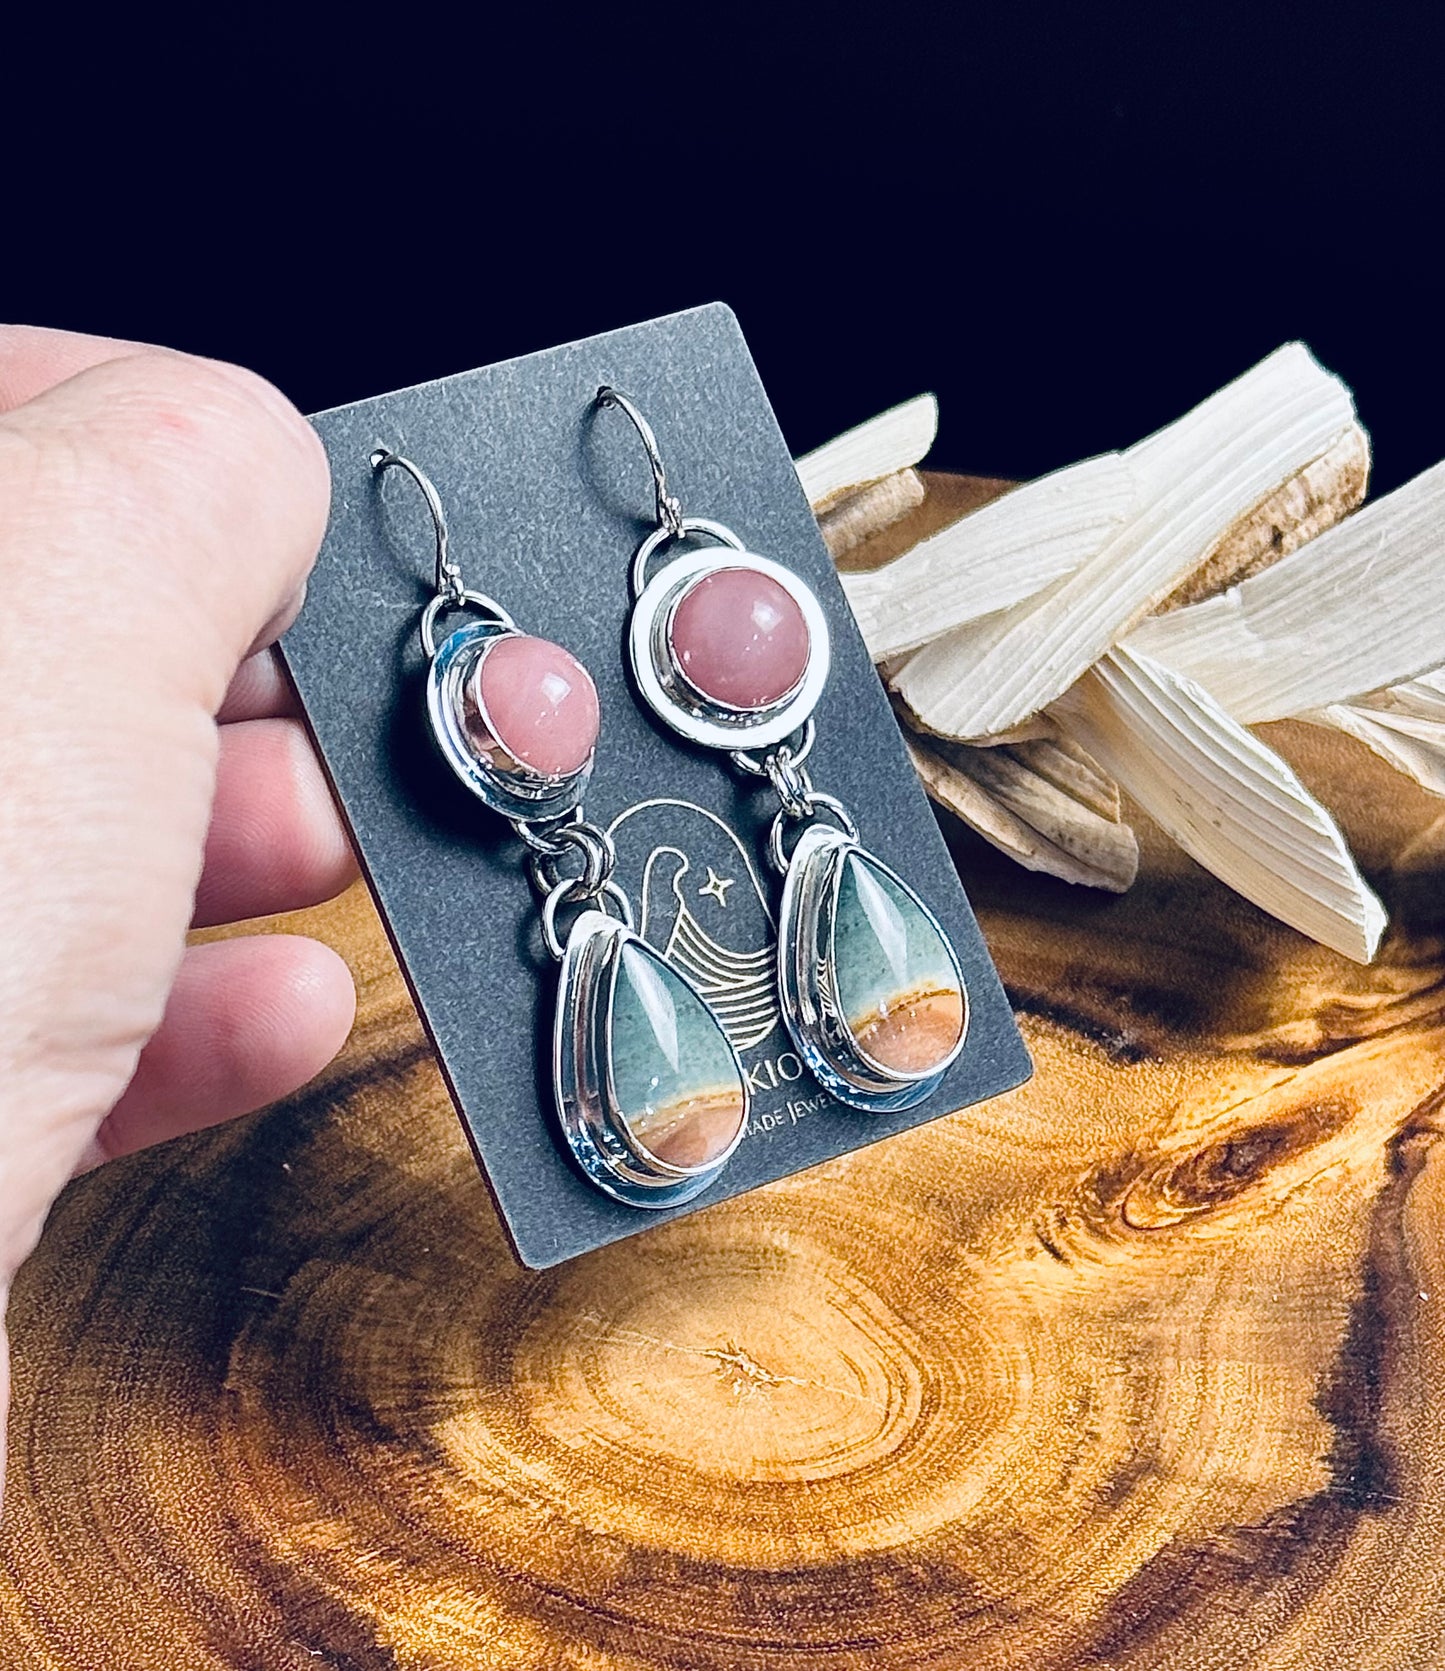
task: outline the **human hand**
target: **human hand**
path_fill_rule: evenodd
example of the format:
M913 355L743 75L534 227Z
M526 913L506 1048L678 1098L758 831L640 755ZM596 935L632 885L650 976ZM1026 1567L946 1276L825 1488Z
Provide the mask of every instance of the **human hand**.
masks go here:
M327 519L327 462L313 431L273 387L237 368L108 340L0 326L0 908L0 1307L59 1190L78 1169L261 1106L303 1084L339 1050L354 1017L354 990L344 962L325 946L296 936L252 936L186 949L186 930L316 903L342 889L355 865L324 778L268 646L294 616ZM0 1331L0 1421L9 1388Z

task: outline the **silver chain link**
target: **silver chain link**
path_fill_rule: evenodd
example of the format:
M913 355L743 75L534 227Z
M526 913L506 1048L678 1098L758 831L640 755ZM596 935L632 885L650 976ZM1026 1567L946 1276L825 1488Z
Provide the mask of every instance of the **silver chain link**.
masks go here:
M856 824L842 803L833 796L812 790L808 797L806 819L815 820L825 816L831 819L849 840L855 841L859 838ZM780 809L772 821L767 847L769 861L780 875L786 873L790 860L787 843L789 828L797 823L784 807Z
M759 756L743 750L735 750L730 753L729 758L735 767L747 775L758 777L769 776L768 763L770 756ZM800 767L811 753L816 739L816 726L811 717L802 728L800 741L795 748L790 740L784 745L789 751L793 764Z
M787 835L789 826L825 818L836 824L849 839L857 840L857 826L841 801L816 789L804 764L814 745L817 731L811 718L802 731L800 743L786 742L759 756L742 750L731 752L730 759L739 770L753 777L766 777L781 804L769 831L768 851L771 864L782 874L788 866Z
M798 763L788 745L784 744L768 753L764 760L767 775L785 814L792 819L803 819L809 816L814 792L811 778L805 766Z
M530 850L526 867L531 881L542 900L542 930L544 943L553 957L559 960L565 955L565 944L558 930L558 911L564 906L587 907L607 912L632 927L630 902L613 878L617 858L616 847L609 833L584 819L580 807L561 819L543 824L526 820L513 820L513 829ZM569 868L580 860L580 871Z
M540 828L520 820L515 826L520 836L532 850L528 858L528 871L534 886L540 894L549 894L566 882L570 887L572 897L577 900L598 896L611 880L617 858L615 845L607 832L581 818L580 809L565 822L553 828ZM566 868L575 855L580 857L581 870Z

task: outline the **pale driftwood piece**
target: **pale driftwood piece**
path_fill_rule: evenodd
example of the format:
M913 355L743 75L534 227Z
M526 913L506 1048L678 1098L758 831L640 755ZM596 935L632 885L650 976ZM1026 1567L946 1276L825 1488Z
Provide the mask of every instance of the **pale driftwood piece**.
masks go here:
M1249 900L1304 933L1359 962L1370 961L1387 923L1383 906L1365 882L1336 823L1280 757L1234 719L1205 690L1167 666L1121 647L1099 660L1052 709L1056 718L1191 856Z
M1111 817L1075 798L1021 760L1009 748L981 749L909 737L906 744L922 783L932 799L1025 868L1043 872L1067 882L1122 893L1133 883L1138 867L1138 845L1133 832L1117 813Z
M928 393L897 406L831 440L819 448L794 461L800 480L814 512L825 511L839 496L919 464L931 448L937 432L938 410L936 398Z
M1440 667L1392 687L1383 694L1382 704L1394 711L1412 714L1419 718L1445 720L1445 667Z
M1355 704L1333 704L1319 710L1305 712L1298 717L1312 723L1331 727L1358 739L1396 769L1435 795L1445 796L1445 721Z
M963 773L1005 810L1038 833L1046 845L1042 858L1059 852L1088 871L1091 884L1119 893L1131 886L1138 867L1138 841L1123 820L1122 799L1117 783L1074 741L1063 736L981 748L938 740L933 750L944 763ZM1046 862L1036 866L1060 874L1055 866Z
M1390 763L1433 793L1445 795L1445 669L1437 669L1348 703L1337 704L1298 716L1312 723L1332 725L1365 742Z
M1143 623L1124 642L1206 687L1235 718L1253 724L1314 710L1404 681L1438 665L1445 642L1445 465L1444 461L1391 494L1367 506L1263 572L1216 597Z
M920 542L893 562L873 571L841 575L842 583L871 655L879 662L910 652L959 626L1023 600L1073 572L1098 553L1138 510L1135 474L1118 454L1108 454L1070 467L1023 486Z
M1360 425L1354 425L1324 454L1243 517L1160 607L1160 613L1206 599L1264 570L1345 517L1363 501L1368 485L1371 458L1369 437Z
M1116 781L1078 744L1061 734L1050 738L1020 740L1009 752L1033 774L1066 794L1075 802L1110 822L1119 822L1123 815L1122 794ZM960 752L968 745L954 745Z
M1018 483L1003 478L961 477L920 467L917 472L924 486L925 496L919 507L839 555L835 564L842 573L864 573L883 567L909 552L914 546L984 506L1017 489Z
M1339 729L1365 743L1390 764L1433 794L1445 796L1445 669L1436 669L1350 703L1333 704L1298 716L1306 721Z
M1363 487L1368 459L1368 443L1362 431L1353 426L1335 447L1232 526L1200 567L1215 585L1221 577L1284 555L1319 527L1346 514ZM946 789L961 803L960 814L985 838L1031 868L1044 869L1066 880L1113 887L1115 878L1127 874L1125 859L1099 873L1081 872L1078 857L1045 840L1012 809L999 804L986 805L992 795L991 780L982 772L968 772L971 749L926 738L925 746L946 757L947 770L941 766L934 780L941 802ZM1057 736L1056 726L1046 713L1027 719L1007 737L986 740L1014 744ZM899 712L916 730L924 730L901 702ZM962 786L955 781L959 772L969 781Z
M894 676L893 687L929 730L966 740L994 735L1015 726L1068 689L1120 636L1167 597L1237 522L1303 469L1329 452L1355 421L1349 391L1297 343L1287 345L1165 430L1132 448L1126 456L1140 481L1140 511L1081 568L1021 603L944 635L910 657Z
M818 525L832 557L838 561L922 504L925 497L924 484L916 469L909 467L835 499L828 509L817 513Z

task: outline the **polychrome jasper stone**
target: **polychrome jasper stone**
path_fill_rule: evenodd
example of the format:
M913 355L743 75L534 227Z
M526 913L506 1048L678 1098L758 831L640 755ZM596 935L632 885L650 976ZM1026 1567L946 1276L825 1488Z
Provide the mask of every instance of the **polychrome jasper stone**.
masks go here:
M812 823L796 842L786 873L779 920L778 977L782 1016L800 1056L826 1089L843 1102L865 1110L888 1112L914 1107L932 1096L963 1047L968 1018L967 995L957 957L940 924L915 893L847 831Z
M965 1027L964 994L955 962L940 931L915 897L865 854L854 849L842 863L834 922L833 949L839 1005L860 1050L884 1068L905 1075L928 1074L944 1065L959 1046Z
M737 1140L746 1116L746 1098L736 1059L712 1013L691 986L640 940L624 943L616 968L610 1016L611 1064L614 1111L636 1144L663 1165L689 1171L717 1164Z
M693 1198L713 1182L746 1131L749 1102L743 1067L720 1022L686 977L627 925L599 910L584 910L569 933L561 970L554 1044L554 1065L559 1116L564 1136L581 1170L603 1191L635 1207L667 1208Z

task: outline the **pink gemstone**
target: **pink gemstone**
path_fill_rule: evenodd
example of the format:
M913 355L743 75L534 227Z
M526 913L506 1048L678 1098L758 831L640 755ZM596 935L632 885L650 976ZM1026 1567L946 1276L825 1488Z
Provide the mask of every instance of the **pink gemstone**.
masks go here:
M586 764L596 744L600 723L599 701L594 684L585 668L562 647L535 636L504 636L487 651L473 680L481 707L490 722L489 728L470 702L468 716L474 741L486 753L499 745L510 757L546 775L568 775Z
M755 569L739 567L722 569L697 581L678 602L671 622L670 641L675 661L698 692L718 702L739 709L763 709L787 696L801 682L808 663L810 644L808 627L798 603L780 583Z

